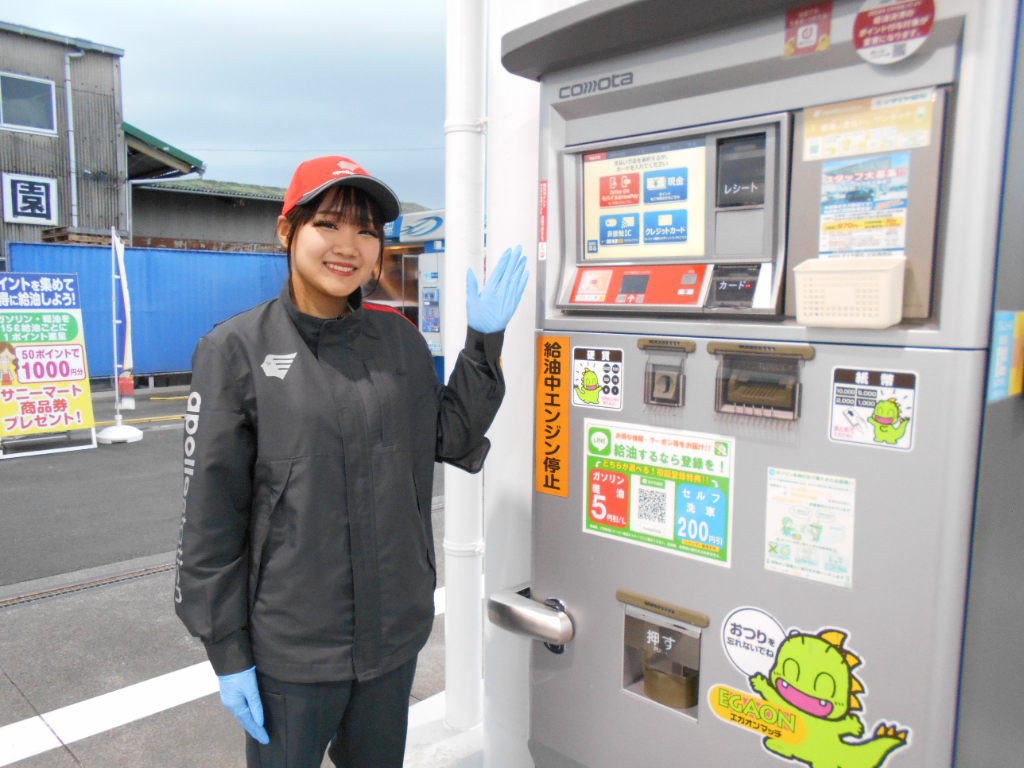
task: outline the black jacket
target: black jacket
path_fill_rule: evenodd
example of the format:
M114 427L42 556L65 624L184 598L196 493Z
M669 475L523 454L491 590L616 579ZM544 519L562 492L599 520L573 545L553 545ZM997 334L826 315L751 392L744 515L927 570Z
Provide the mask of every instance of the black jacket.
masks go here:
M484 436L505 394L499 359L503 334L481 334L471 329L447 386L438 383L431 354L418 330L395 309L361 303L358 293L350 297L351 314L324 321L297 312L285 284L280 296L219 324L197 344L185 423L183 516L177 559L176 612L191 633L203 640L216 674L231 674L255 666L274 679L301 683L373 678L398 668L422 649L433 626L435 574L431 512L434 461L443 460L476 472L489 446Z

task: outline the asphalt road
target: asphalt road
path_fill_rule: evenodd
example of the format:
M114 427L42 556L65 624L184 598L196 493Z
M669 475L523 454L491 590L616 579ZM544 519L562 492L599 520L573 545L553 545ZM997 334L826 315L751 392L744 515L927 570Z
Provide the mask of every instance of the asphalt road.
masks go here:
M181 514L181 465L183 425L179 419L165 420L184 414L187 386L137 391L137 410L123 412L124 421L162 419L134 424L144 431L144 439L138 443L104 446L91 450L14 458L0 462L0 586L7 585L172 551L176 548ZM96 423L114 420L112 392L93 395ZM443 471L435 472L434 497L443 495Z

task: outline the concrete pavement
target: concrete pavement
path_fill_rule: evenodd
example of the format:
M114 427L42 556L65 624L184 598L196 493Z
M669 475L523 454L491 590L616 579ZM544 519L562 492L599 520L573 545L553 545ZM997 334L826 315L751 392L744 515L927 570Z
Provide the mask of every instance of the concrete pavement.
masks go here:
M242 731L212 693L148 716L14 762L4 762L5 736L12 737L10 725L205 662L202 644L190 637L172 610L173 571L158 568L172 563L180 516L182 424L175 420L139 422L146 435L140 443L0 461L0 652L0 765L35 766L227 767L244 765ZM443 614L420 657L411 703L433 696L444 688ZM152 397L181 397L188 388L140 390L137 411L124 413L126 419L159 419L184 413L184 400L157 400ZM112 396L94 395L97 420L113 420ZM433 514L439 566L442 562L443 513L437 508ZM26 602L10 602L11 598L44 592L51 595ZM435 483L435 496L444 487L440 478ZM145 575L113 581L143 570ZM443 585L443 571L439 568L438 587Z

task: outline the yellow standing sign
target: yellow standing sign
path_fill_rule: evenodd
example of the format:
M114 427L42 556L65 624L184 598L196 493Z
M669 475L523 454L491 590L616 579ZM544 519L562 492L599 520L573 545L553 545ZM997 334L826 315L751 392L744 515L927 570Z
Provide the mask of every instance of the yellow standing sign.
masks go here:
M77 275L8 273L0 275L0 439L92 429L94 424Z

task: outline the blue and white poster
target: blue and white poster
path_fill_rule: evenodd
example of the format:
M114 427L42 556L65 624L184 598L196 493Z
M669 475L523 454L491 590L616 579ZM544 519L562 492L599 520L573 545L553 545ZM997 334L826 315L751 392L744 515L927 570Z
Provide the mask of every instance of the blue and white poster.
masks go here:
M823 163L819 254L820 258L887 256L905 256L908 181L909 177L909 152L854 158Z

